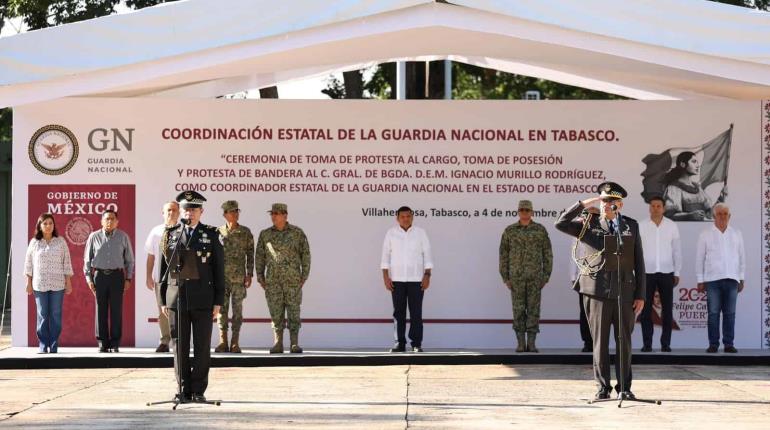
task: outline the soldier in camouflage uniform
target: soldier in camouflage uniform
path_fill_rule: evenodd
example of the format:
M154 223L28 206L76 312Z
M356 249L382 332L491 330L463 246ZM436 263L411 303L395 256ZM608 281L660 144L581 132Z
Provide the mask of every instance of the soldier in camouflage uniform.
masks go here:
M226 223L217 229L223 240L224 246L225 280L226 284L224 304L218 318L218 322L220 333L220 342L215 349L215 352L225 352L240 353L239 335L243 320L243 311L242 304L247 295L247 289L251 286L254 267L254 239L250 230L238 223L240 211L237 201L231 200L225 202L221 205ZM232 337L228 349L228 318L231 300L232 300Z
M553 258L551 244L548 233L542 225L532 220L533 205L530 200L521 200L518 207L519 221L507 227L502 236L499 252L499 270L504 283L511 292L513 313L513 326L517 339L517 352L538 352L535 342L539 327L541 296L541 290L547 283L551 275Z
M270 212L273 226L260 232L255 254L257 278L265 293L274 332L274 344L269 353L283 353L283 343L284 321L287 320L290 334L290 353L301 353L302 349L298 342L298 334L300 326L300 308L302 297L302 289L309 275L311 259L308 240L300 228L289 224L287 220L287 206L282 203L274 203Z

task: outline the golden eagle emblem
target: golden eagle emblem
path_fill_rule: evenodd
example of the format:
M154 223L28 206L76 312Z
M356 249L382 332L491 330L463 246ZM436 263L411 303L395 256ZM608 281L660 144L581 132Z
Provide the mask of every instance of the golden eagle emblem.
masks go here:
M47 125L38 129L32 136L29 142L28 151L29 157L32 164L38 171L47 175L59 175L68 171L74 166L77 159L79 151L77 139L73 133L65 127L58 125Z
M45 154L48 159L58 159L63 155L66 144L59 144L53 143L51 144L42 144L45 150Z

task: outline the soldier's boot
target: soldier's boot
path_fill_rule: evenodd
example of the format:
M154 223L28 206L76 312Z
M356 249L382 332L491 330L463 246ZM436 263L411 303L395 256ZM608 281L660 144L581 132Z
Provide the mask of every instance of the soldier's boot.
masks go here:
M524 333L516 332L517 341L517 345L516 352L526 352L526 342L525 335Z
M270 348L269 353L271 354L284 353L283 344L283 330L277 331L277 329L274 333L274 345Z
M298 341L298 331L294 332L290 332L290 352L293 353L302 353L303 349L299 346Z
M214 351L214 352L218 353L229 352L227 336L228 336L228 334L227 330L224 330L224 331L220 329L220 342L216 347Z
M537 334L532 332L528 332L530 333L527 333L527 351L530 352L535 353L539 352L537 348L535 343Z
M232 336L232 338L230 344L230 352L233 353L241 353L241 349L239 345L239 332L237 331L233 331Z

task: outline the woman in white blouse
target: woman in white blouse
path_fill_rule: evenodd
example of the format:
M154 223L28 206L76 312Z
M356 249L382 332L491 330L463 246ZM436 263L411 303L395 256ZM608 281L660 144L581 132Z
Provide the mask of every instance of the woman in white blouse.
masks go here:
M35 235L30 242L26 255L25 264L26 286L27 294L34 294L37 308L37 334L39 341L39 353L56 353L58 348L58 339L60 335L62 326L62 311L64 294L68 295L72 292L71 279L73 272L70 256L67 244L64 239L58 236L53 215L49 213L44 213L37 220Z

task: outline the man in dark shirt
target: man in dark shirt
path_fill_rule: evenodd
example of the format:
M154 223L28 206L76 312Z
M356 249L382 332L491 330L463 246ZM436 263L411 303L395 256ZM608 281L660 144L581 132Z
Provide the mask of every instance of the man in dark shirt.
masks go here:
M97 318L96 337L100 343L99 352L118 352L122 333L122 316L123 296L130 288L135 263L130 240L126 233L118 229L118 213L113 210L107 210L102 215L101 223L102 229L92 232L87 239L84 255L84 274L89 288L96 298Z

